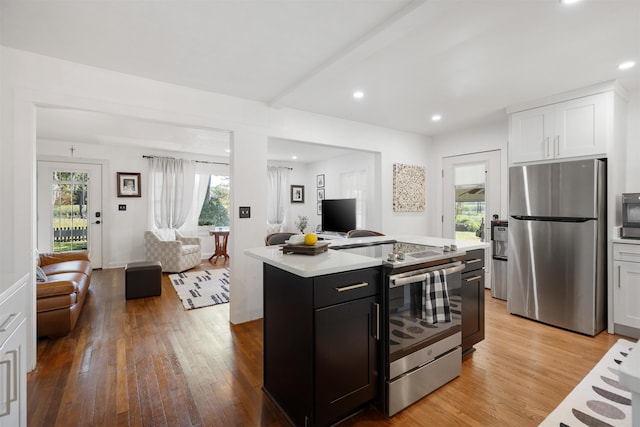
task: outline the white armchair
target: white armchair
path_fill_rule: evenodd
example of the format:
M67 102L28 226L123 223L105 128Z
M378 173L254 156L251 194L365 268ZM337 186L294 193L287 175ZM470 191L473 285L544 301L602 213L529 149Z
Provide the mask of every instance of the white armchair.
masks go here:
M152 231L145 231L145 255L147 260L156 260L161 262L163 272L177 273L187 270L196 266L201 262L201 256L200 239L197 237L188 237L182 236L176 229L160 229Z

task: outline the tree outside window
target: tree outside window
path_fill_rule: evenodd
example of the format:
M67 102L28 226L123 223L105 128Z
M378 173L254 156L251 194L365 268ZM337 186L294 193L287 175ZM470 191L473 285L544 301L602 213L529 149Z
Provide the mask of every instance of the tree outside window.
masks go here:
M229 176L224 176L210 175L208 189L198 221L198 226L207 226L228 227L230 223L229 216Z

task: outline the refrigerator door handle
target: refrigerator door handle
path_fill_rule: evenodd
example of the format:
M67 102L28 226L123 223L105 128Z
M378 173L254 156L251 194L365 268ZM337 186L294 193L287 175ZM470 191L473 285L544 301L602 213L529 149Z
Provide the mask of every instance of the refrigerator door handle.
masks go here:
M537 216L515 215L511 215L511 219L512 218L516 220L527 221L542 221L553 222L576 223L584 223L584 222L596 220L596 218L590 218L568 217L549 217Z

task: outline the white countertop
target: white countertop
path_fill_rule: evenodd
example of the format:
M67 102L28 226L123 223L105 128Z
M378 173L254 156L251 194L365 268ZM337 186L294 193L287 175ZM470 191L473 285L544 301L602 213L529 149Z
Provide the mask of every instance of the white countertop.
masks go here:
M266 246L244 250L245 254L268 264L302 277L311 277L383 265L382 260L361 255L330 249L326 252L316 255L294 254L283 254L280 246ZM329 240L330 246L364 244L394 240L400 242L419 244L438 247L454 244L458 246L458 252L447 252L442 255L430 257L424 260L435 260L451 256L464 255L467 250L486 248L490 246L487 242L457 241L449 239L410 235L398 236L384 236Z

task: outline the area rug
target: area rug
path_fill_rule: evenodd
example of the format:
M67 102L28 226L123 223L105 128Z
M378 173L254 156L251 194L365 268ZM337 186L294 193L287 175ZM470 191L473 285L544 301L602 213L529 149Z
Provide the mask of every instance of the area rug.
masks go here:
M627 356L635 344L629 340L619 339L589 373L570 393L552 413L542 422L539 426L582 426L597 427L614 426L618 427L631 426L631 392L618 382L618 367Z
M186 272L169 275L169 278L185 309L194 309L229 302L230 282L228 268L218 268L220 269Z

